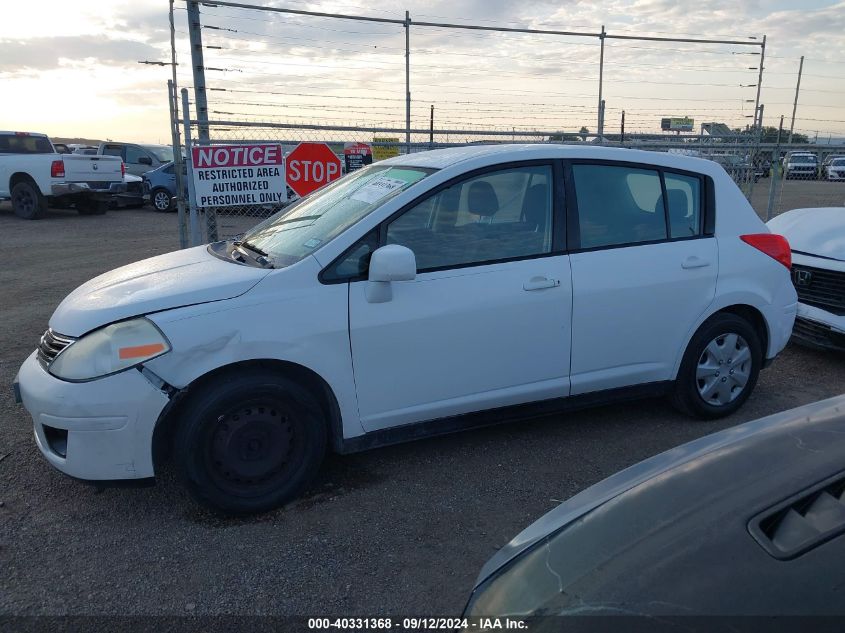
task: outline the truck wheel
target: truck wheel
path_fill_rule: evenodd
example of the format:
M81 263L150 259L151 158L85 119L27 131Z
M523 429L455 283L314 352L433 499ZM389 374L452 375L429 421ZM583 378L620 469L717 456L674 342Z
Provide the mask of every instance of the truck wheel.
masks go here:
M150 201L154 209L159 212L168 212L174 207L171 194L165 188L154 188L150 195Z
M24 180L14 185L11 192L12 204L14 212L18 217L29 220L40 219L46 214L47 208L47 201L33 181Z
M328 432L322 409L310 392L281 375L263 370L251 369L204 384L192 396L180 418L174 441L174 457L179 474L191 495L201 504L223 514L244 515L268 511L295 499L304 489L318 471L326 450Z
M77 202L76 205L77 210L80 215L102 215L106 213L108 209L108 202L103 202L91 199L84 199Z

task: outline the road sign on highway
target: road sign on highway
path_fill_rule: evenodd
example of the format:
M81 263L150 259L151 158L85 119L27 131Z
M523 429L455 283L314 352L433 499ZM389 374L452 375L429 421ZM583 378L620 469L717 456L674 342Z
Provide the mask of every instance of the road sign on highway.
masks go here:
M313 143L305 142L300 144L287 156L287 182L291 189L300 196L305 196L317 189L340 177L341 173L341 161L326 143Z

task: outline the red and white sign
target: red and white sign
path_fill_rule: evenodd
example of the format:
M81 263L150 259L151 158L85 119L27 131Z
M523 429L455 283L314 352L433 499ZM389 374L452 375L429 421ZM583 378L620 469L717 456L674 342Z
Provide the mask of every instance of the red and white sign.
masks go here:
M285 162L282 146L278 144L266 145L221 145L192 147L192 171L197 207L213 207L279 204L287 200L285 181Z
M341 161L326 143L311 143L305 142L299 144L287 157L287 182L291 189L300 196L305 196L317 189L340 177L341 173Z

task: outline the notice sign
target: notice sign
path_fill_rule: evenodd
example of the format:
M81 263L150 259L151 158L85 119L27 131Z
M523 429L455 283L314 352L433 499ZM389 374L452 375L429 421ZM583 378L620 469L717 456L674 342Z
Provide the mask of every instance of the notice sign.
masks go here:
M197 207L222 207L281 203L287 201L284 155L280 144L261 145L217 145L192 148L193 177Z
M344 160L347 173L362 168L363 166L372 164L373 160L372 150L371 146L365 143L346 143L344 146Z

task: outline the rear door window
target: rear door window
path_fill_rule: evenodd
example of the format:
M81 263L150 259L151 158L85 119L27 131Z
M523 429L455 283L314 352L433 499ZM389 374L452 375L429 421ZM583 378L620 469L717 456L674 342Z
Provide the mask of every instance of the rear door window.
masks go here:
M573 180L576 195L581 249L632 244L667 239L667 229L659 171L636 167L595 164L573 164L572 168Z

